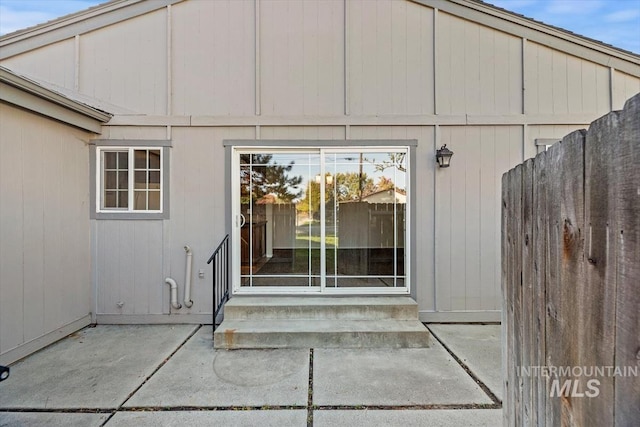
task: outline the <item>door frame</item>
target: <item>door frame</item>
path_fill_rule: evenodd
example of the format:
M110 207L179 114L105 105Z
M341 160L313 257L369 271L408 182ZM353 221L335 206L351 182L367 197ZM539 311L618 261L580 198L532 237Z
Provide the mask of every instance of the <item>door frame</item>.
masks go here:
M226 140L222 142L226 149L227 181L226 190L226 229L231 238L231 270L230 275L232 295L401 295L411 295L415 297L415 287L412 282L415 271L415 240L412 235L415 225L415 203L412 199L413 188L415 188L415 150L418 140ZM277 287L253 287L241 286L240 281L241 272L240 265L240 228L239 218L240 172L239 151L259 151L263 152L294 151L312 152L316 150L320 153L349 150L356 151L364 149L373 150L383 150L386 148L392 150L403 148L407 149L407 207L405 213L406 226L404 247L405 269L405 286L393 288L363 287L347 287L343 288L325 287L325 280L321 280L321 286ZM324 254L325 244L324 239L321 239L322 250ZM324 156L321 155L322 170L324 170ZM326 277L326 267L321 274Z

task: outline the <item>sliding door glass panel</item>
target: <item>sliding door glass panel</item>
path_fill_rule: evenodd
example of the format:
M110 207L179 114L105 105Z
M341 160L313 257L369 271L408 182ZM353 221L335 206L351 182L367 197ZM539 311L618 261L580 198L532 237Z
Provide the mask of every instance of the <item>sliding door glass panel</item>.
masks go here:
M240 154L240 221L241 282L242 286L319 286L320 271L317 266L315 276L312 270L315 261L319 266L319 255L320 237L318 221L319 213L319 196L312 191L312 186L320 172L319 154L300 152L266 152Z
M406 152L380 152L362 151L329 153L325 154L325 200L326 286L338 288L371 287L404 287L405 261L404 256L406 196Z

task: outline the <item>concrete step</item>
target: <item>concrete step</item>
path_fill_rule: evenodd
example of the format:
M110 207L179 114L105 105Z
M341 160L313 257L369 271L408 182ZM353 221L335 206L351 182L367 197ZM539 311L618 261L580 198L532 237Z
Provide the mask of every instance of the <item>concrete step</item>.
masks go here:
M224 349L302 348L423 348L429 346L430 334L424 325L417 320L397 320L393 319L379 320L321 320L303 319L235 320L225 319L214 333L214 347Z
M418 304L408 296L381 296L333 297L311 296L235 296L224 306L224 320L238 320L281 319L302 320L306 319L325 320L377 320L384 319L407 320L418 320Z

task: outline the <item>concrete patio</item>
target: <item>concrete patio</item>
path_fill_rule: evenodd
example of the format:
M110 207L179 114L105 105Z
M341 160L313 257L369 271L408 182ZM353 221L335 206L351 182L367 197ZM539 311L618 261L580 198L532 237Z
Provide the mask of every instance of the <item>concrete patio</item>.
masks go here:
M0 384L0 426L160 426L164 425L207 426L339 426L496 426L502 423L501 401L502 397L500 334L500 325L427 325L434 336L431 347L420 349L327 349L213 350L211 326L184 325L102 326L86 328L11 366L11 377Z

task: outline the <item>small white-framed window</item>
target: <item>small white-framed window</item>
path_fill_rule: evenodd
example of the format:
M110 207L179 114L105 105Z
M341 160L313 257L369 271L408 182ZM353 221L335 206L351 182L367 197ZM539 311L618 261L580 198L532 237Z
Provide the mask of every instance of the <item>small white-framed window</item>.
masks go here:
M163 147L110 147L97 147L96 152L96 209L97 213L109 213L122 212L133 213L137 212L154 213L162 213L164 193L163 176L165 172L163 166Z
M561 141L561 139L549 138L537 138L533 141L535 142L536 150L536 154L540 153L549 149L552 145Z

